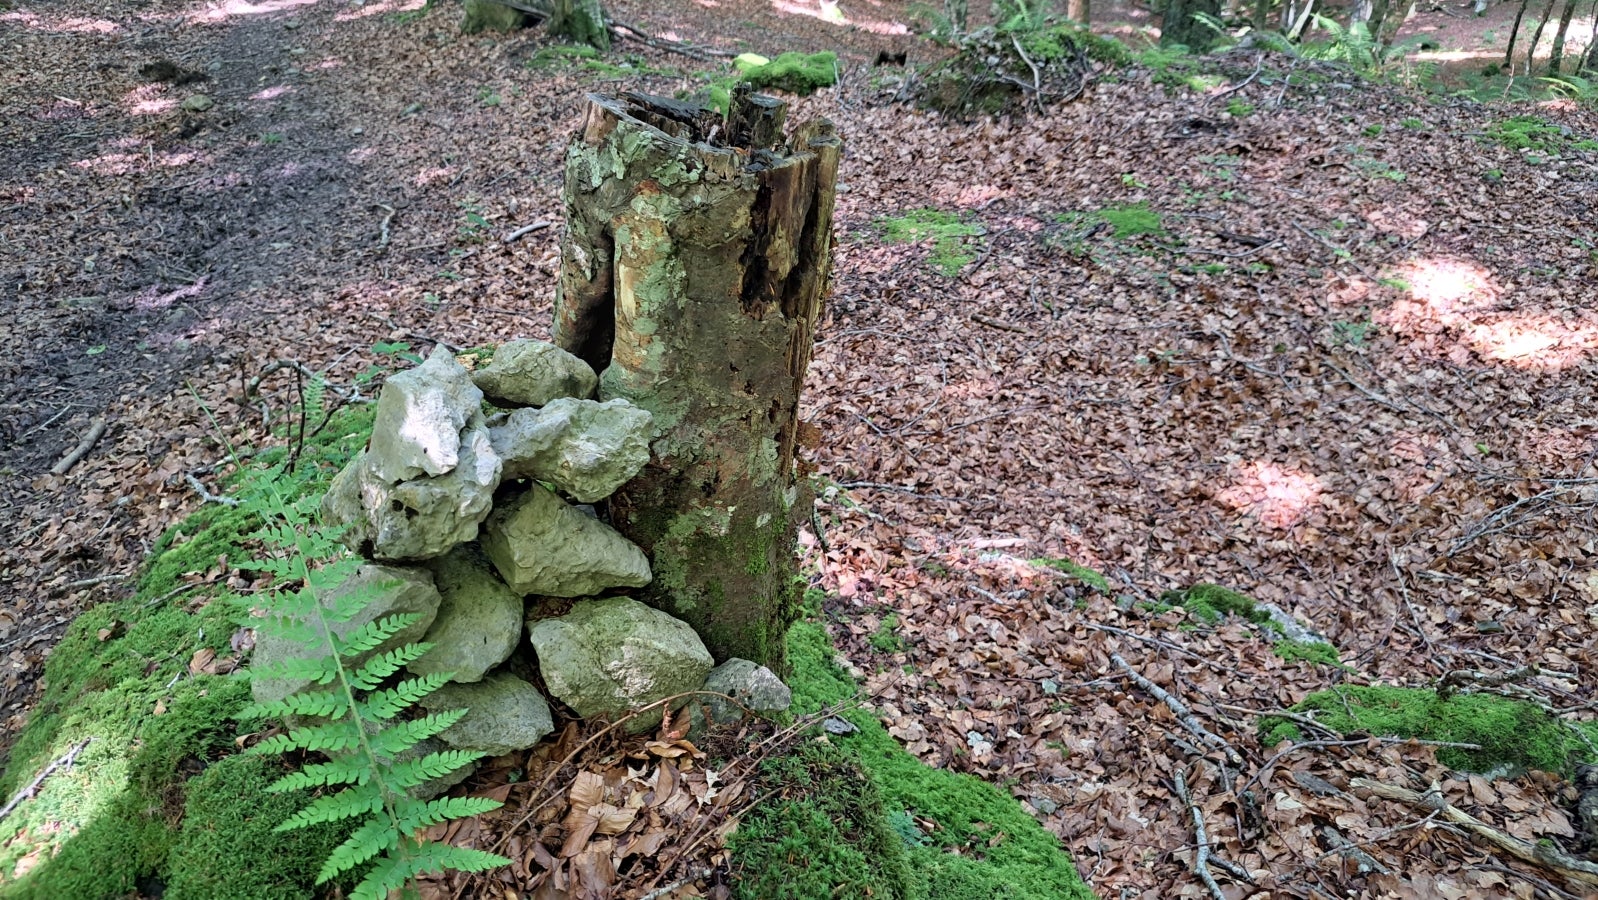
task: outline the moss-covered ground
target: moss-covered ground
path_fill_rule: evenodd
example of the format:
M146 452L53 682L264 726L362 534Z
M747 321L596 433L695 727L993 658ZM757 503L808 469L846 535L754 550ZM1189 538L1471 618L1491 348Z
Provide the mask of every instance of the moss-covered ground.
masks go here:
M859 729L851 735L816 736L767 774L778 786L777 798L756 810L733 837L734 857L742 874L738 896L748 898L876 897L936 900L1068 900L1093 897L1058 841L1012 799L976 777L928 767L904 750L870 711L855 708L839 714ZM795 714L806 714L850 699L858 685L833 663L834 650L812 607L812 616L790 628L788 649Z
M1343 735L1355 733L1479 745L1480 750L1441 747L1437 756L1444 764L1470 772L1515 771L1533 769L1569 775L1577 762L1598 762L1598 722L1568 723L1559 720L1534 704L1494 695L1480 694L1455 694L1443 700L1434 690L1383 686L1346 686L1312 694L1291 709L1295 712L1310 715L1319 723ZM1267 745L1303 738L1298 726L1288 720L1266 717L1261 720L1261 732Z
M880 219L877 223L888 240L895 243L908 243L931 241L932 245L928 260L934 268L947 277L954 277L966 265L974 260L973 243L966 240L978 238L987 233L980 223L969 221L960 214L948 211L924 208L910 210L902 215Z
M209 503L158 539L132 596L97 606L78 617L46 663L44 695L6 759L0 778L0 797L10 798L53 762L81 746L70 767L61 766L43 779L34 795L0 822L0 897L45 900L115 898L137 891L181 898L270 898L306 895L320 857L309 848L327 834L271 836L269 828L239 829L240 821L275 823L306 798L280 795L265 801L259 787L269 776L255 764L230 761L238 728L233 718L250 697L244 676L192 673L189 662L199 650L231 657L230 639L237 628L238 606L220 585L202 581L223 554L239 560L258 522L235 507ZM360 408L337 414L304 448L292 482L297 495L320 494L335 472L366 442L371 410ZM281 459L280 450L256 458L263 467ZM227 891L214 890L219 872L229 879ZM236 839L219 846L217 835L236 835Z
M1182 608L1191 620L1202 625L1217 625L1230 616L1239 617L1257 626L1261 635L1271 642L1273 654L1288 662L1304 662L1346 669L1350 668L1342 663L1336 647L1326 642L1288 639L1285 635L1283 625L1275 620L1269 612L1250 596L1218 585L1201 583L1182 590L1168 591L1161 595L1159 603L1147 606L1151 614L1159 615L1171 609Z

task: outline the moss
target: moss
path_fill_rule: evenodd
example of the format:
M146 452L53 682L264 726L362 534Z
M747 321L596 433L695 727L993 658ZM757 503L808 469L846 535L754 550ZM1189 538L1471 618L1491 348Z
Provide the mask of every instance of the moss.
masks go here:
M898 634L899 619L896 613L890 613L883 618L877 631L870 636L868 642L872 648L880 652L889 653L902 652L906 647L905 642L902 636Z
M1455 694L1444 701L1433 690L1379 686L1351 686L1314 693L1293 707L1291 711L1313 715L1317 722L1343 735L1355 733L1480 745L1481 751L1440 748L1438 758L1449 766L1466 771L1485 772L1506 767L1516 770L1535 769L1569 775L1577 761L1598 762L1598 757L1572 728L1531 703L1483 694ZM1267 745L1298 738L1298 729L1285 719L1262 717L1259 727ZM1590 739L1598 739L1598 723L1579 723Z
M545 69L579 60L597 59L601 52L593 46L582 44L560 44L541 49L527 60L525 64L526 68L536 70ZM492 347L489 351L489 359L492 355ZM466 352L474 354L475 350L470 350Z
M1070 575L1088 586L1102 593L1110 593L1110 585L1105 576L1093 569L1078 564L1068 559L1060 558L1037 558L1029 561L1031 564L1048 568Z
M237 755L219 761L189 783L182 824L169 855L164 900L291 900L312 895L319 866L349 829L327 824L278 834L272 830L312 799L307 792L267 793L266 788L284 773L274 762L260 757ZM249 866L217 866L217 860L249 859Z
M1218 624L1228 615L1236 615L1256 624L1263 625L1271 622L1270 614L1259 608L1257 602L1245 594L1216 585L1200 583L1182 591L1168 591L1160 597L1161 601L1182 605L1192 619L1208 624Z
M1124 206L1107 208L1098 212L1099 218L1114 228L1114 238L1124 239L1141 235L1161 235L1165 233L1160 215L1149 208L1145 201Z
M905 751L870 712L856 708L841 714L859 729L854 735L837 738L834 744L854 757L880 793L883 810L909 814L915 822L928 824L923 841L903 840L911 869L917 873L911 896L940 900L1065 900L1092 897L1061 845L1012 799L976 777L926 766ZM856 684L832 662L834 651L824 629L812 619L796 622L787 635L795 713L804 714L844 700L856 694ZM777 868L774 878L817 866L800 855L789 859L771 859L766 865ZM894 896L892 881L834 896Z
M1348 670L1352 669L1342 663L1336 647L1328 643L1300 641L1285 639L1274 642L1272 652L1287 662L1302 661Z
M932 241L933 247L928 261L946 277L952 277L975 258L965 239L983 236L986 230L979 224L966 221L960 214L935 209L923 208L911 210L900 216L879 219L877 223L889 241L897 243Z
M525 27L529 20L528 15L521 11L486 0L464 0L465 15L461 24L461 33L466 34L475 34L487 31L506 33Z
M837 55L829 50L813 54L786 52L762 65L739 64L742 80L759 89L775 89L803 95L837 84L838 72Z

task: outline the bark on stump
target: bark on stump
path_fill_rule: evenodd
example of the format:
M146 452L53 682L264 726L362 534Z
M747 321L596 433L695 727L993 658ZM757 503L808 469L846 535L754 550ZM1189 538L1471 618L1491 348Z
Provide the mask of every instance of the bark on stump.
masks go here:
M826 119L805 123L780 147L786 108L780 101L739 91L727 119L698 106L632 92L620 98L592 94L582 132L567 151L564 198L568 222L554 326L555 342L601 371L600 399L626 398L656 416L652 463L609 501L613 525L651 554L654 578L643 599L693 625L717 660L740 657L784 671L783 635L797 614L799 592L794 539L813 499L794 469L801 431L797 408L829 273L836 178L841 142Z

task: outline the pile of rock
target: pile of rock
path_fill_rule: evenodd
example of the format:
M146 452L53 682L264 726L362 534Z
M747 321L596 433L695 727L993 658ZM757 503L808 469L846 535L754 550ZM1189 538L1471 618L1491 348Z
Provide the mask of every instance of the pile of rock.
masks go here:
M448 351L438 350L420 366L389 378L380 393L370 445L337 476L322 504L323 522L342 528L345 543L370 562L342 590L363 590L373 598L356 618L337 627L344 635L377 618L407 612L420 618L372 654L422 639L435 647L408 668L415 674L451 672L451 682L423 701L429 709L469 708L468 714L438 737L449 746L497 755L532 746L554 729L549 704L526 676L533 665L550 694L582 717L615 717L676 694L703 689L731 694L759 712L787 708L789 692L769 670L744 660L727 660L719 669L690 625L618 592L650 583L651 563L642 550L604 522L596 507L648 464L653 424L649 413L624 400L594 401L598 378L585 362L548 343L518 339L499 348L488 365L471 372ZM254 656L264 666L323 651L262 637ZM308 685L285 679L256 678L257 700L278 699ZM536 618L547 598L579 598L563 616ZM662 718L660 710L628 721L633 732L653 728ZM735 714L724 703L708 707L713 719ZM533 659L517 653L525 627Z

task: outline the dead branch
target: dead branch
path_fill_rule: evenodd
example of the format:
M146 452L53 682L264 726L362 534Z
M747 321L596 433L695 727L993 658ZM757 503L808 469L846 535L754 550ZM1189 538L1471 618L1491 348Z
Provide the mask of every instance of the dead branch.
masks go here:
M386 214L380 223L380 231L378 245L379 249L386 248L390 240L390 224L396 213L395 208L384 204L376 204L377 208L384 210Z
M1554 871L1571 881L1598 888L1598 864L1570 856L1551 842L1528 842L1492 827L1449 803L1442 797L1440 787L1434 782L1425 794L1370 779L1356 777L1351 780L1351 787L1366 790L1379 798L1406 803L1419 809L1435 811L1446 821L1492 845L1522 860Z
M186 482L200 497L202 502L215 503L226 506L237 507L241 502L237 499L211 493L193 473L185 473L184 477Z
M1478 687L1492 688L1516 683L1540 674L1539 668L1534 664L1515 668L1504 673L1492 674L1474 670L1455 670L1447 672L1439 681L1436 688L1436 694L1440 700L1446 700L1468 683Z
M50 469L51 474L59 476L64 475L69 471L88 454L95 444L105 433L107 426L106 420L102 417L94 421L87 432L76 446L65 456Z
M609 32L616 38L638 42L657 49L678 54L703 61L713 61L717 59L728 59L736 57L737 53L711 48L701 47L684 42L665 39L650 35L635 26L611 19L607 23Z
M979 314L970 315L972 321L997 329L1022 334L1031 334L1031 329L991 317Z
M46 766L28 785L17 792L0 810L0 820L4 819L23 801L33 796L46 779L58 769L71 767L76 757L90 742L93 738L85 738L72 747L69 751Z
M1196 846L1191 863L1191 869L1209 891L1214 900L1227 900L1226 896L1216 881L1209 868L1210 850L1207 833L1202 813L1192 797L1181 768L1175 771L1175 787L1178 797L1187 807L1194 825Z
M1118 654L1111 654L1110 659L1144 690L1166 705L1175 715L1179 723L1202 742L1223 753L1228 761L1235 766L1243 766L1243 758L1228 742L1204 728L1184 703L1140 673Z
M548 221L538 221L516 229L507 234L503 239L503 243L512 243L529 234L551 227L552 223Z

